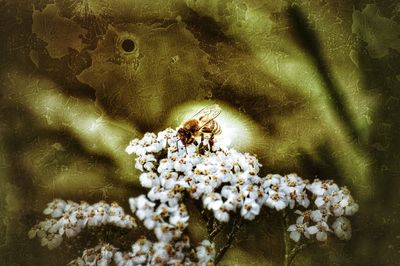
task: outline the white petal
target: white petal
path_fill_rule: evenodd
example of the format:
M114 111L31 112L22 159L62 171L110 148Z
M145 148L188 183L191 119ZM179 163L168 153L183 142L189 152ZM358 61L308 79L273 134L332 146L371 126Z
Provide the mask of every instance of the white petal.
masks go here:
M350 216L355 214L358 210L359 209L359 205L356 203L354 203L350 205L345 208L345 215L346 215Z
M129 197L129 202L130 208L133 213L135 213L136 209L136 199L132 197L130 199Z
M317 240L320 241L325 241L327 240L327 236L326 232L318 232L316 236Z
M298 242L301 236L300 231L299 233L296 229L296 231L292 231L290 234L290 238L296 242Z
M318 228L315 226L311 226L307 228L308 233L311 234L316 234L318 232Z
M144 220L144 224L147 229L152 230L155 226L156 223L155 222L152 218L147 218Z
M322 217L322 215L321 211L317 210L316 211L312 211L311 213L311 217L314 222L318 222L321 221Z
M229 214L226 212L218 210L216 210L215 212L214 210L214 215L217 220L221 222L228 222L229 220Z
M287 231L291 231L289 232L297 230L297 226L294 224L293 224L289 226L287 230Z
M280 200L281 201L277 201L275 205L275 209L278 211L282 210L282 209L286 208L287 204L286 206L286 203Z
M31 239L35 238L38 231L38 229L34 228L32 228L28 233L29 238Z
M316 206L319 208L320 207L325 203L322 197L317 197L317 199L315 201Z

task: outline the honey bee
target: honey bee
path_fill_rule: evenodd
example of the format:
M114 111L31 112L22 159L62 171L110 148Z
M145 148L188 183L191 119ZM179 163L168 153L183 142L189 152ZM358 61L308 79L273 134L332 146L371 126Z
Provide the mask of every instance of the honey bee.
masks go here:
M200 145L203 145L204 134L210 134L209 141L210 149L212 149L214 135L217 135L221 133L221 127L214 119L221 113L221 109L218 104L214 104L209 106L205 107L199 111L191 118L182 124L182 126L178 129L177 136L182 142L185 146L192 143L197 144L195 137L201 135L201 141Z

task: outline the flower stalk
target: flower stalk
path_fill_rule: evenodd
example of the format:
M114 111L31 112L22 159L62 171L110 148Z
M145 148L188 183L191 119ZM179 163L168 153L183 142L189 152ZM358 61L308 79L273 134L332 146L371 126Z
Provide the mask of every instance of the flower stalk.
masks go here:
M234 218L232 224L231 229L226 238L226 240L224 244L219 250L216 255L215 259L215 263L216 265L221 261L225 254L229 249L231 247L234 240L238 231L239 231L243 222L242 218L237 216L235 217Z

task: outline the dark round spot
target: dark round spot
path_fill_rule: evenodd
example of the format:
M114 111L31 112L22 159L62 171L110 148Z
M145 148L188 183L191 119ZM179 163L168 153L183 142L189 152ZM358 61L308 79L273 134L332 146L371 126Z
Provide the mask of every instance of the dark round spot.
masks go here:
M132 52L135 48L135 44L133 40L129 39L125 39L121 44L122 49L126 52Z

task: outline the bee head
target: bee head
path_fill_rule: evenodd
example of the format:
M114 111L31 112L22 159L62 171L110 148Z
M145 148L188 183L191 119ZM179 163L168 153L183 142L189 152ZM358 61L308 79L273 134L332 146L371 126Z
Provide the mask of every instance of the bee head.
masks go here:
M191 138L192 134L190 131L185 131L184 134L187 139Z
M181 141L185 143L192 137L192 133L188 130L183 129L185 128L180 128L177 133L178 136Z

